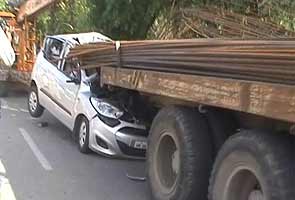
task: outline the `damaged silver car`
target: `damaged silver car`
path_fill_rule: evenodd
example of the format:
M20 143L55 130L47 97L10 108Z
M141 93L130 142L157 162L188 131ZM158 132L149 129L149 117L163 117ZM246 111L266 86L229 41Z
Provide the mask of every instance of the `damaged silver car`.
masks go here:
M144 157L147 146L147 137L148 133L144 121L144 117L140 116L142 107L140 105L142 100L139 94L125 90L107 87L100 87L100 77L99 70L83 70L79 68L79 62L65 59L71 48L76 45L97 42L113 42L109 38L98 33L84 33L77 34L49 36L45 39L44 46L38 55L32 74L31 83L31 88L28 99L28 105L29 111L32 117L40 117L45 109L50 112L64 124L72 130L77 141L79 148L82 153L88 153L92 151L109 156L131 158L140 158Z

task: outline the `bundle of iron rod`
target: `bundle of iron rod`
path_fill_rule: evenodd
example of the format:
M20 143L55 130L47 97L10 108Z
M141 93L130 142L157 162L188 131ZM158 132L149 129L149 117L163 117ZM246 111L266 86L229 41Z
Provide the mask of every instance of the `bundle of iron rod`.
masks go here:
M257 8L253 10L249 9L236 9L242 6L242 7L246 5L240 4L235 1L226 1L226 4L222 6L211 5L203 6L196 8L172 8L167 17L160 16L160 18L156 20L150 30L150 35L152 38L163 39L194 38L241 38L246 39L261 38L286 38L295 37L295 33L293 30L285 28L284 23L279 23L280 20L275 20L269 15L271 10L275 8L270 5L264 4L264 6ZM277 13L285 13L288 19L293 19L295 15L283 9ZM278 9L282 6L276 5L275 9Z
M219 77L224 78L247 80L291 85L295 85L295 39L244 40L220 39L190 39L188 40L166 40L124 41L115 43L99 43L79 46L71 50L68 58L77 57L81 62L81 68L117 67L165 72Z
M229 10L212 7L197 9L186 9L182 11L183 16L182 17L184 22L190 29L192 31L196 32L200 37L211 38L223 37L232 38L236 37L245 38L266 38L270 37L275 38L281 38L294 37L295 33L286 29L282 26L275 23L271 21L271 19L261 17L253 15L243 15Z

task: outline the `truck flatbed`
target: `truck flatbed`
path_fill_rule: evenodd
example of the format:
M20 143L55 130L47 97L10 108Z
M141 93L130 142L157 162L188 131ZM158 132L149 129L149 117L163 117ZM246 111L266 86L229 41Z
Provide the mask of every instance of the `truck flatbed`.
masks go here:
M160 72L142 70L126 69L120 68L102 67L101 72L101 83L139 91L155 95L159 95L187 101L196 102L201 104L224 108L258 115L262 116L291 122L295 122L295 87L287 85L259 82L239 80L183 74Z

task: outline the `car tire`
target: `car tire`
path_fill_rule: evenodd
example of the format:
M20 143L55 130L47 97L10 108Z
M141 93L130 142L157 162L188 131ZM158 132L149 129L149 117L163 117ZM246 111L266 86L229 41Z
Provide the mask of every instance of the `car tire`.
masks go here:
M29 93L28 98L28 108L29 112L32 117L37 118L41 117L44 111L44 107L40 105L39 100L38 92L37 87L33 86L32 86Z
M293 200L295 194L294 190L295 178L294 176L293 139L286 135L276 134L271 134L255 131L242 131L242 132L233 136L224 144L219 153L216 160L210 181L209 194L209 200L265 200Z
M87 154L91 152L90 148L89 147L89 122L86 117L82 116L80 119L79 124L77 131L78 146L81 153Z
M213 145L211 139L207 122L203 115L190 108L178 107L168 107L161 110L156 117L153 122L150 132L149 142L147 155L148 173L148 178L150 187L155 200L184 200L193 199L204 200L207 198L207 194L211 169L213 165L213 152L212 154Z

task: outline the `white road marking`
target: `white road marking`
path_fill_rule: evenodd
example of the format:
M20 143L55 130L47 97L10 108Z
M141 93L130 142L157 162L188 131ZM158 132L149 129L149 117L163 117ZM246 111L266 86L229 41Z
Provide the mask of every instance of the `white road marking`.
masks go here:
M9 111L19 112L19 110L18 109L7 106L5 106L1 107L5 110L11 110Z
M42 166L45 170L49 171L53 170L53 169L49 162L42 153L31 137L24 128L19 128L19 130L27 143L38 160Z
M0 100L1 102L1 108L7 110L18 112L20 111L16 108L11 107L9 106L7 101L3 99Z
M3 107L7 107L8 105L7 101L3 99L0 99L1 103Z
M21 107L20 111L23 112L27 113L30 112L26 109L22 109Z
M28 113L29 111L27 109L19 108L20 109L9 106L7 101L3 99L0 100L1 102L1 107L2 109L16 112L21 112Z

